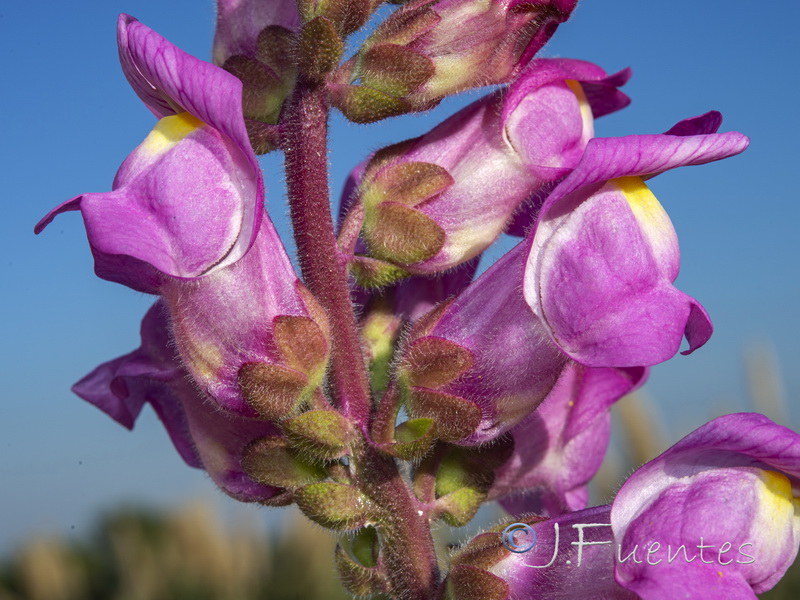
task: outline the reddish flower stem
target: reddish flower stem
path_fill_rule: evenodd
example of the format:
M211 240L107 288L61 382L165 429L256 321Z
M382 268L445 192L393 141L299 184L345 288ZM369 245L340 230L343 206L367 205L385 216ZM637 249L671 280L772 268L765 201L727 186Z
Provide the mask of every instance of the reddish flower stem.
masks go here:
M325 309L330 320L333 340L331 371L335 400L344 414L360 424L365 424L369 418L371 403L369 383L359 333L348 286L346 263L339 253L334 232L329 199L327 141L328 107L323 89L300 78L291 102L283 139L290 210L303 277L306 284Z
M326 310L331 324L333 343L331 362L332 389L338 408L360 426L365 436L351 448L355 483L377 508L375 521L382 540L381 551L392 597L407 600L431 600L439 584L438 566L428 520L402 476L395 460L380 454L366 439L372 408L368 376L347 280L346 261L337 248L330 207L327 162L327 129L328 105L322 88L304 79L301 75L289 105L282 146L286 157L286 170L290 209L302 273L306 284Z

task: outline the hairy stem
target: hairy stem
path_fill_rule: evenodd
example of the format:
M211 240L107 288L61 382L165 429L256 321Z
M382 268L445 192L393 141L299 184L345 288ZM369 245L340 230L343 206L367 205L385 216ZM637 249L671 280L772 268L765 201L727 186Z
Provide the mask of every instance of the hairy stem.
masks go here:
M361 424L368 422L371 404L368 377L360 341L360 336L350 296L345 262L338 251L331 214L328 179L327 146L327 128L328 108L323 88L300 78L291 102L283 142L286 159L286 170L290 209L303 277L306 284L325 309L330 320L333 340L331 371L335 399L343 413Z
M373 448L366 446L354 452L357 482L363 493L372 500L379 512L375 525L381 540L381 554L386 576L389 580L391 597L400 600L431 600L439 583L438 565L427 513L422 510L399 472L395 460L382 455Z
M328 109L323 88L301 77L290 102L283 141L291 216L303 276L306 284L326 310L331 324L333 343L331 362L332 389L339 409L358 424L363 435L352 449L355 483L376 507L375 524L381 539L381 552L393 598L406 600L431 600L439 582L438 567L428 519L403 478L394 459L381 455L372 445L367 433L372 409L368 376L347 280L346 263L337 248L330 207L327 164L327 125Z

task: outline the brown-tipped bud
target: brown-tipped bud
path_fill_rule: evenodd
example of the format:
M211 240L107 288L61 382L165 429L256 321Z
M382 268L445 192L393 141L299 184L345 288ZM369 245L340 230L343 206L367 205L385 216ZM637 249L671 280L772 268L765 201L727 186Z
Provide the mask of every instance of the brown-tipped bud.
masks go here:
M330 482L312 483L296 491L294 498L299 508L309 519L326 528L339 531L354 530L363 527L369 517L370 509L369 500L355 488L347 485Z
M289 367L306 374L313 379L320 379L326 367L329 350L329 342L326 334L313 318L306 317L280 315L273 320L273 330L276 342L283 358Z
M294 447L302 454L320 460L330 460L338 458L346 454L348 445L353 439L352 427L349 421L337 412L326 410L315 410L307 412L281 423L283 429Z
M262 154L277 148L279 144L279 134L274 125L278 123L283 103L294 86L296 78L296 35L284 27L277 25L272 25L263 29L246 53L229 55L221 66L243 82L242 95L243 112L252 144L257 153Z
M469 435L479 423L482 417L480 409L475 403L463 397L449 394L440 389L457 379L472 368L474 361L473 355L466 347L441 338L423 337L406 346L398 372L398 382L404 393L409 414L415 417L426 417L435 421L437 437L447 441L458 441Z
M376 207L374 213L374 221L369 222L365 219L364 238L372 256L379 259L394 262L400 265L413 264L434 256L443 247L445 240L445 232L434 220L413 208L396 202L386 201Z
M242 464L247 475L259 483L284 488L291 490L324 479L326 474L322 466L306 461L295 453L288 447L286 439L278 437L266 437L255 441L245 449Z
M304 25L300 33L298 49L298 69L312 80L320 80L337 66L344 50L344 42L331 21L324 17L317 17Z
M350 85L330 84L329 93L332 103L347 116L350 121L364 124L410 112L410 106L406 101L389 95L378 90L362 86Z
M351 94L343 88L365 88L377 91L404 102L410 111L424 110L435 105L445 96L478 86L505 83L513 79L554 32L558 24L566 20L576 4L575 0L413 0L400 8L381 24L360 49L355 57L340 67L334 78L332 100L348 118L360 122L385 118L380 113L366 114L362 111L351 115L351 105L341 100Z
M408 378L409 385L414 386L435 389L449 383L473 367L474 361L473 355L467 348L446 339L431 337L424 337L410 344L404 356L404 362L401 368L401 373Z

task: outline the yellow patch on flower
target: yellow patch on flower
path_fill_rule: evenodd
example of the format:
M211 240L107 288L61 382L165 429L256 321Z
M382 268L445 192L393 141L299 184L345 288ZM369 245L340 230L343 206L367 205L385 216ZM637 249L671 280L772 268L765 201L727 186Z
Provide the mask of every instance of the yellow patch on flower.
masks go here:
M582 86L578 81L572 80L565 80L567 86L574 94L578 101L583 125L582 140L585 143L594 136L594 130L593 125L594 119L591 107L586 96Z
M759 470L758 475L760 482L756 484L756 492L760 500L759 516L766 521L772 522L776 527L788 526L794 517L797 500L793 495L791 483L784 474L773 471Z
M154 128L141 145L140 149L150 154L157 155L165 153L193 132L202 127L206 124L187 112L161 118Z
M666 214L662 206L644 182L641 177L630 176L616 179L612 181L623 193L637 220L643 226L651 225L649 226L663 227L664 221Z
M628 204L637 222L642 233L648 241L653 252L654 257L664 276L673 281L677 277L679 262L679 251L677 237L668 215L654 195L640 177L628 176L612 180L609 185L621 192Z

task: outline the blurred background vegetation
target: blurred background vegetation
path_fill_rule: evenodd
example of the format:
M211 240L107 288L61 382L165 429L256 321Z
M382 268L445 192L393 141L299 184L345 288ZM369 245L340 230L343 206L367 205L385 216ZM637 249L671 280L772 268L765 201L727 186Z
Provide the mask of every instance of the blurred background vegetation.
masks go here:
M99 519L93 534L81 540L42 536L32 537L0 561L0 600L343 600L350 597L341 590L333 564L334 538L292 509L283 509L284 521L278 531L265 533L264 523L256 519L225 522L211 504L197 501L170 511L139 508L115 508ZM627 474L655 456L688 431L671 432L664 423L677 421L662 415L670 410L641 391L620 401L614 411L614 437L603 467L593 483L592 504L609 502ZM773 349L768 345L759 345L746 352L743 367L752 409L791 427L781 377ZM489 506L480 513L478 523L454 531L443 527L435 533L442 546L469 538L480 526L505 519L501 509ZM767 600L797 600L800 596L800 562L796 562L777 587L759 597ZM726 402L722 398L711 418L725 413Z

